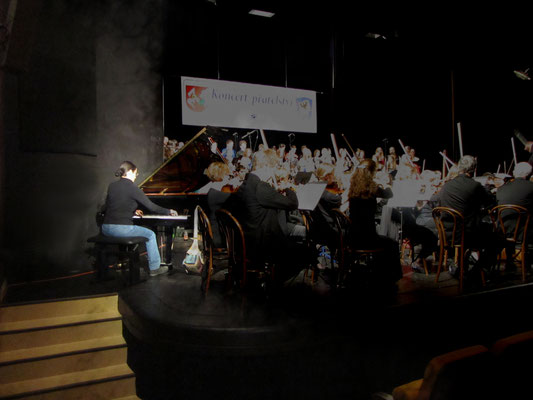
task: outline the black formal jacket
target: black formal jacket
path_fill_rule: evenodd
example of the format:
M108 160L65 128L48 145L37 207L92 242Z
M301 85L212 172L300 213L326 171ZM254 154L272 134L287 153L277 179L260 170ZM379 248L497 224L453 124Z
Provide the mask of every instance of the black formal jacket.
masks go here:
M280 223L280 212L285 216L287 211L298 209L298 200L296 195L292 190L288 190L285 195L280 193L267 183L260 180L258 176L252 173L248 173L238 190L230 196L225 205L234 215L242 225L245 236L247 255L254 260L275 261L286 256L284 252L288 243L284 229Z
M497 189L496 196L498 204L513 204L520 205L527 208L531 212L533 212L533 182L530 181L523 178L517 178L507 182Z
M508 204L513 204L522 206L528 209L533 215L533 182L530 181L523 178L517 178L507 182L497 190L496 195L497 202L499 205ZM503 217L507 233L513 230L516 223L516 220L504 214ZM528 230L528 235L531 239L530 233L533 227L532 220L530 223Z
M394 197L391 189L378 187L378 190L375 197L367 198L361 198L355 197L349 198L349 216L351 220L350 235L350 240L359 245L374 244L378 237L376 227L377 197L387 199Z
M474 233L480 228L483 218L486 216L489 209L496 204L495 196L491 195L480 183L465 174L461 174L446 183L436 195L438 199L440 206L453 208L462 213L465 221L465 234Z
M338 233L335 220L331 213L332 209L341 207L342 199L340 195L332 193L327 190L324 190L318 203L314 210L311 213L313 220L313 226L311 230L314 240L321 244L325 244L331 246L337 242Z

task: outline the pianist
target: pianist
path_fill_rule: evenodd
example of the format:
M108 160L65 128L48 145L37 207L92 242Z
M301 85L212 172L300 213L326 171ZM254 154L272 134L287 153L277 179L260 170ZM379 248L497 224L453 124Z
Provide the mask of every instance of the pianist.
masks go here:
M137 168L131 161L124 161L114 175L121 178L117 181L113 182L108 186L106 201L103 210L105 215L102 227L102 233L107 236L118 237L128 237L139 236L148 238L146 246L149 270L149 275L154 276L168 272L168 266L162 266L155 233L150 229L140 226L134 225L132 218L134 214L140 212L139 207L143 207L154 213L177 216L177 211L161 207L149 200L142 190L137 187L134 182L138 174Z

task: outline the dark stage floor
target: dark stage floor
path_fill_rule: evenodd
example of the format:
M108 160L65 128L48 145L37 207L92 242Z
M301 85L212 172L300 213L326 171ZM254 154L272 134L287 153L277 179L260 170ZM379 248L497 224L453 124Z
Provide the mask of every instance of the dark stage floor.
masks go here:
M137 375L139 397L147 399L172 398L304 398L308 399L331 398L370 399L372 393L379 391L390 392L394 386L422 377L425 366L431 357L466 345L491 343L498 338L533 328L533 323L526 317L533 292L531 283L521 284L518 273L493 279L484 287L472 287L459 296L456 280L446 272L441 277L439 284L434 284L434 275L415 274L407 267L395 293L360 288L356 289L331 290L324 274L314 286L300 274L272 298L261 294L245 296L224 290L224 271L214 274L209 294L205 299L200 290L200 277L186 274L181 263L192 242L176 237L173 252L173 272L146 280L127 288L119 270L113 280L97 283L91 273L38 282L10 285L4 303L13 303L119 292L119 309L124 317L124 333L128 342L129 362Z

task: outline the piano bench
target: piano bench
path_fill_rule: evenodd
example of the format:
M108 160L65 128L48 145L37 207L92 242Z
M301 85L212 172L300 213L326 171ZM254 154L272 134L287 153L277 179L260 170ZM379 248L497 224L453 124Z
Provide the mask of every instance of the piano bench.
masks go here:
M129 285L140 282L139 249L139 245L147 242L149 240L144 237L114 237L106 236L101 233L86 240L94 245L96 260L95 265L97 276L97 280L103 280L106 274L109 266L108 259L109 256L115 257L119 262L127 257L129 270Z

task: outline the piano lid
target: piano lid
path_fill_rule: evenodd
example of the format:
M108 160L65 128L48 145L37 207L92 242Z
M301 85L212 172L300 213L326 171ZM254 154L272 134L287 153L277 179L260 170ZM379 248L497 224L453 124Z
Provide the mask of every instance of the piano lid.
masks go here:
M211 144L207 135L207 128L204 127L190 140L180 149L168 159L143 181L138 186L149 196L170 196L191 193L205 185L209 180L204 172L211 162L218 161L224 161L218 154L214 154L211 150Z

